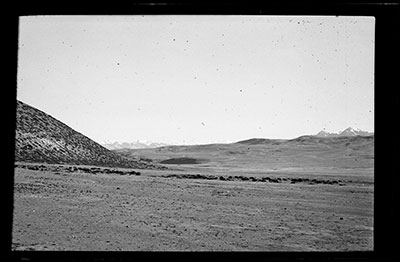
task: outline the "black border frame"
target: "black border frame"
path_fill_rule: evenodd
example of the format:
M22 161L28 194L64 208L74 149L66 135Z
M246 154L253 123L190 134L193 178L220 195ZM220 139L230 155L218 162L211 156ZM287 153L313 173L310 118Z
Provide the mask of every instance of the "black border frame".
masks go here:
M399 4L394 2L378 3L316 1L301 1L297 2L283 1L262 4L247 2L156 2L132 2L124 4L98 2L94 5L89 4L52 1L51 3L32 2L15 6L5 11L7 19L4 23L8 34L4 41L7 45L5 51L10 58L3 68L7 70L5 74L7 80L6 95L1 104L3 115L3 127L5 148L1 166L7 171L3 175L5 207L3 226L2 256L7 260L20 261L24 260L35 261L49 260L54 261L127 261L142 259L219 259L270 260L275 261L298 260L314 261L321 260L390 260L394 258L396 231L394 210L397 197L395 190L396 183L395 179L399 140L395 124L399 102L398 83L399 17ZM30 15L222 15L287 15L372 16L376 17L375 54L375 189L374 212L374 251L368 252L204 252L108 252L42 251L11 251L12 214L13 208L14 140L16 100L18 41L18 17Z

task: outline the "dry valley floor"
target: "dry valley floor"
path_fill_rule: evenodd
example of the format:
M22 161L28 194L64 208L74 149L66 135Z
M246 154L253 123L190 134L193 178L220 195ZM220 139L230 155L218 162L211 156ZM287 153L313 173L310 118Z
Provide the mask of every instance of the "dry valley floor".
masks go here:
M342 169L318 170L277 170L269 172L254 172L250 174L245 172L227 173L223 170L199 168L194 165L176 166L175 170L135 170L141 173L125 169L56 165L17 163L15 170L14 209L12 250L26 250L149 251L321 251L373 250L373 168L350 172Z

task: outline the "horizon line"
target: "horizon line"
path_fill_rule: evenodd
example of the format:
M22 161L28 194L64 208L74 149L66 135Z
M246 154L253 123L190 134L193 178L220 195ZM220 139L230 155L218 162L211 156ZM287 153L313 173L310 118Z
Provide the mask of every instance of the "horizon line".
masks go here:
M101 145L112 143L129 143L140 142L161 143L166 144L169 146L177 145L176 146L202 145L219 144L230 144L248 140L255 139L278 140L292 140L304 136L316 136L319 132L324 131L331 134L339 134L348 128L357 129L364 132L372 133L374 136L374 131L362 130L358 128L354 128L350 126L347 127L341 131L335 132L328 131L324 128L323 128L315 134L303 134L295 137L289 138L274 138L258 137L254 137L241 139L234 141L217 142L195 143L171 143L155 141L136 139L136 141L115 141L117 140L107 142L107 141L100 142L99 140L92 138L80 131L74 129L67 124L55 117L51 114L41 109L35 107L17 98L16 97L16 102L21 102L29 106L41 111L46 114L65 124L74 130L84 135L95 142Z
M250 140L254 140L258 139L265 140L287 140L287 141L296 139L302 137L308 136L312 136L316 137L317 134L304 134L299 136L291 138L276 138L254 137L245 139L241 139L237 141L223 142L217 142L195 143L171 143L152 141L148 141L146 142L165 144L165 145L158 147L169 146L190 146L203 145L224 144L232 144ZM112 141L96 142L101 145L105 145L117 143L121 144L123 143L127 143L131 144L136 142L139 141L139 143L144 141L137 140L133 142L123 141ZM370 135L362 136L362 137L374 136L374 132L370 131L360 130L366 132L371 133ZM327 138L347 137L351 137L349 136L338 136L336 137L317 137L322 139ZM355 135L357 136L361 136L362 135Z

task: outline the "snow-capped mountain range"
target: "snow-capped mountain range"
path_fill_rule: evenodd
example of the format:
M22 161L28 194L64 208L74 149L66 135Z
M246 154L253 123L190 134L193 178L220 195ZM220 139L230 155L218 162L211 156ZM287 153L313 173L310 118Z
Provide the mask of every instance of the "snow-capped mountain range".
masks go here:
M102 146L110 150L123 149L136 149L151 148L155 148L164 146L168 146L168 144L149 141L142 141L138 140L135 142L107 142L101 143Z
M349 127L344 130L340 132L337 133L333 133L327 132L324 130L321 131L314 136L319 137L336 137L355 136L370 136L375 134L372 132L365 131L358 129L354 129L350 127Z
M101 143L102 146L110 150L125 149L135 149L154 148L166 146L170 146L170 144L148 141L142 141L138 140L135 142L110 142L108 141ZM349 127L344 130L340 132L336 133L326 132L328 131L323 130L316 134L315 137L340 137L363 136L370 136L375 134L372 132L365 131L358 129L354 129Z

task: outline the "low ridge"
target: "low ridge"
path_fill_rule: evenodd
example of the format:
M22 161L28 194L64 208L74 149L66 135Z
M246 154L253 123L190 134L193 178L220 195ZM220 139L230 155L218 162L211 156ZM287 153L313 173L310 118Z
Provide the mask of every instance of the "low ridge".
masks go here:
M16 123L15 152L15 161L34 162L40 162L52 164L64 164L87 165L129 168L140 168L161 169L166 167L155 165L148 162L135 159L127 159L107 149L58 120L43 112L22 102L17 100Z
M257 138L252 138L250 139L244 140L236 142L236 143L241 144L253 145L262 144L269 144L275 141L273 139Z

